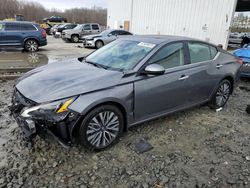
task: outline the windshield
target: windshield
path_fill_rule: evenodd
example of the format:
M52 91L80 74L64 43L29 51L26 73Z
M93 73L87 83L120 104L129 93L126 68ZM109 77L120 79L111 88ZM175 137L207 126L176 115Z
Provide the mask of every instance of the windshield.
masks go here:
M125 40L118 40L116 41L111 43L105 46L89 55L86 59L86 62L89 62L97 64L107 68L110 69L118 70L123 71L132 70L155 46L155 44L152 44L141 42Z
M78 30L82 28L82 25L79 25L77 26L73 29Z
M109 34L111 31L110 30L106 30L102 32L101 31L100 35L104 36Z

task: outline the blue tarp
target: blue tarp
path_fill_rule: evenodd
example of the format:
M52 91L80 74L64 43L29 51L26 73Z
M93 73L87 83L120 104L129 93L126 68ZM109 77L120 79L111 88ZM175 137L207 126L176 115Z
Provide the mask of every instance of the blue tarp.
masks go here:
M242 61L246 63L250 63L250 45L249 45L245 47L237 50L233 52L234 55L242 59Z

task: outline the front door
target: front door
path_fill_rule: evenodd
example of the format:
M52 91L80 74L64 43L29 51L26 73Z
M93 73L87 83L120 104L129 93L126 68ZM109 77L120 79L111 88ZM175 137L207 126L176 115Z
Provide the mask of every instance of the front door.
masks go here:
M82 36L91 35L92 33L92 32L90 24L85 24L83 27L80 38L84 37Z
M184 45L182 42L180 42L169 44L160 49L147 64L158 64L162 66L166 69L165 74L157 76L147 75L143 76L143 75L140 76L140 80L135 82L135 120L138 121L142 120L166 113L171 112L184 107L187 105L187 92L189 88L188 81L188 70L185 69L186 63L186 56L184 52Z

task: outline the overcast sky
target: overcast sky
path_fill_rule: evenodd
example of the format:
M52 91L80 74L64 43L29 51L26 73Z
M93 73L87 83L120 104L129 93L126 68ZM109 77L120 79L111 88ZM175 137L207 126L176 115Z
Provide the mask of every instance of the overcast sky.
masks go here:
M62 10L78 7L78 8L82 7L86 7L90 8L94 6L96 6L106 8L107 6L107 0L26 0L24 1L29 1L38 2L44 6L44 7L48 9L52 9L54 8L64 11Z

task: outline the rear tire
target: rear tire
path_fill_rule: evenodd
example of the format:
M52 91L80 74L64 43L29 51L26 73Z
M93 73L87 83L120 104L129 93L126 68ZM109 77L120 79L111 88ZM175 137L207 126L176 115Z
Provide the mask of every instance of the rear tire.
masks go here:
M86 116L82 122L81 126L80 124L78 139L79 137L80 144L92 150L101 150L108 147L112 145L118 140L122 133L124 129L124 119L123 115L120 110L116 106L110 105L104 105L96 108L89 112Z
M226 79L222 81L221 81L219 85L216 90L216 91L211 100L209 104L209 106L213 109L217 109L221 108L225 106L230 96L232 89L232 85L230 81Z
M37 41L33 39L30 39L26 41L24 45L25 50L29 52L34 52L38 51L39 47L39 45Z
M72 35L71 37L71 41L75 43L78 43L80 39L78 35Z

